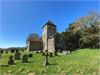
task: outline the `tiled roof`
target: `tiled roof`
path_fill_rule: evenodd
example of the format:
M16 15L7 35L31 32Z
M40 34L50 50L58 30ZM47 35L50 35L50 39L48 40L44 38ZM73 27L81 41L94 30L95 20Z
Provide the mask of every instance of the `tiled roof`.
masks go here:
M55 27L57 26L52 22L50 20L41 28L43 28L47 25L51 25Z
M40 42L42 42L42 39L37 37L30 37L29 36L28 41Z

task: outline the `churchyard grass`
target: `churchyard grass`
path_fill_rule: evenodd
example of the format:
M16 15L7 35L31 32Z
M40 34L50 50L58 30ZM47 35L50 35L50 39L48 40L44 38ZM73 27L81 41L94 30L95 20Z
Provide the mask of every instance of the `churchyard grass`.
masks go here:
M30 74L28 75L35 74L40 74L55 75L65 75L63 74L69 75L73 75L77 74L82 75L100 75L100 50L98 49L82 49L75 51L67 55L63 55L63 53L58 53L58 56L53 57L49 57L49 61L50 65L46 66L43 65L44 61L44 56L42 56L42 53L25 52L21 53L21 58L20 60L16 60L14 59L15 64L13 65L7 65L8 59L10 55L14 55L14 53L10 53L10 51L8 54L4 53L2 54L0 64L0 75L4 75L11 74L15 75L16 74L25 75ZM26 54L31 54L29 53L33 54L33 57L28 59L29 61L29 63L22 63L22 59L21 61L23 55Z

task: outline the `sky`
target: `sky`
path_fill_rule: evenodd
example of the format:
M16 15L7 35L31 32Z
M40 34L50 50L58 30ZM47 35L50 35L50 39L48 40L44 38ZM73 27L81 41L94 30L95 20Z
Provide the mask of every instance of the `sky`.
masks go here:
M99 0L97 1L78 1L80 0L72 1L73 0L69 1L59 0L60 1L54 0L50 1L40 0L37 1L33 0L0 0L0 48L17 47L27 46L26 45L26 40L27 36L31 33L36 33L40 35L38 36L42 36L42 26L49 20L51 20L57 27L57 31L60 32L64 31L69 25L69 24L73 22L79 18L88 14L89 11L99 11Z

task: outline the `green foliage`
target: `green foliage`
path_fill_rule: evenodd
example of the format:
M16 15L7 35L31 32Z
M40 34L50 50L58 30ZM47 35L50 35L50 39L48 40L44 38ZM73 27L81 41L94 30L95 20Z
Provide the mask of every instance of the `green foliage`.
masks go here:
M100 26L99 27L100 23L100 14L98 14L94 12L90 13L89 15L85 16L74 22L68 25L70 26L66 29L67 30L63 32L59 35L63 35L63 38L62 36L64 43L65 47L66 45L66 50L70 50L70 51L80 48L100 48L100 46L98 45L100 45L99 41L100 35L99 36L100 32L99 30Z
M57 32L55 38L57 39L55 41L56 45L56 49L62 49L64 46L64 41L63 43L64 38L63 38L62 34Z

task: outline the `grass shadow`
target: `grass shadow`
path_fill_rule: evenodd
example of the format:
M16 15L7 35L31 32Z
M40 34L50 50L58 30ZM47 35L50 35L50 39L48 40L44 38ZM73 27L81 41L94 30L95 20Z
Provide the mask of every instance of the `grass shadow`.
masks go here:
M55 63L50 63L47 65L54 66L58 64Z
M9 67L9 65L0 65L0 67Z
M28 61L28 63L35 63L32 61Z

